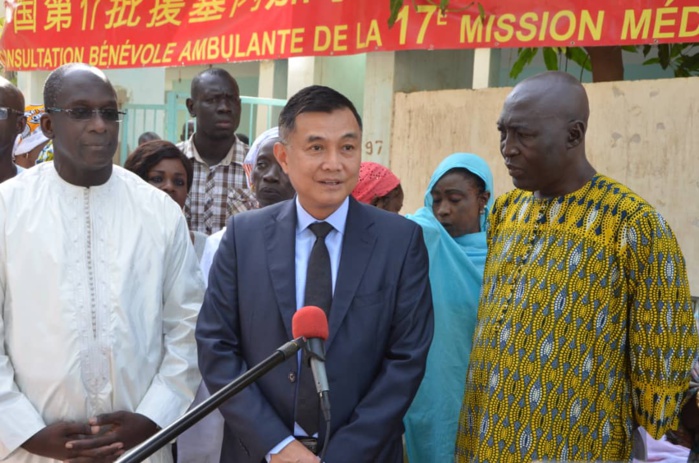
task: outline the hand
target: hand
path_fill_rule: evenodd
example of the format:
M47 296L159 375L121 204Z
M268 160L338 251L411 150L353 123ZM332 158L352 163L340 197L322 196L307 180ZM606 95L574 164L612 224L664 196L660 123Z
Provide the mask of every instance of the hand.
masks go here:
M123 444L112 439L95 442L90 425L87 423L59 422L45 427L21 445L27 452L41 456L64 461L69 461L77 463L101 462L114 461L122 452ZM72 442L85 442L89 444L76 448L68 444Z
M279 453L271 456L270 463L319 463L320 459L311 452L302 444L298 440L294 440L283 448Z
M106 437L113 437L113 441L123 443L123 449L127 450L141 443L156 433L159 428L152 420L143 415L135 413L123 411L119 411L111 413L100 415L89 420L92 430L92 435L102 435ZM75 443L76 446L81 443Z

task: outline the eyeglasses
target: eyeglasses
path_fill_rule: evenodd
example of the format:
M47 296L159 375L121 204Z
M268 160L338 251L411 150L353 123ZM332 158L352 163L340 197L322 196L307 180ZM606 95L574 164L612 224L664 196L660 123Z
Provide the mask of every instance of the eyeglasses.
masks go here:
M24 111L20 111L12 108L4 107L0 107L0 120L5 120L13 113L24 116Z
M51 113L56 112L62 112L67 114L71 118L75 120L90 120L94 115L98 115L105 121L112 122L121 121L126 114L126 112L119 111L116 109L108 108L102 109L80 108L62 109L64 108L47 108L47 112Z

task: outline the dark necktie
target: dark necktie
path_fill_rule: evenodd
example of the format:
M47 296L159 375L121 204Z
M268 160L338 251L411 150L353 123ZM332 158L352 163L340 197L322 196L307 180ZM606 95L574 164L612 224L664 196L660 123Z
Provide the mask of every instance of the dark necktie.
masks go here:
M309 258L307 270L304 303L305 307L311 305L321 307L328 315L332 302L332 277L329 253L325 243L325 238L333 228L328 222L317 222L308 227L317 236ZM311 368L304 353L304 359L300 374L300 381L296 407L296 422L311 436L318 431L320 418L319 397L316 390Z

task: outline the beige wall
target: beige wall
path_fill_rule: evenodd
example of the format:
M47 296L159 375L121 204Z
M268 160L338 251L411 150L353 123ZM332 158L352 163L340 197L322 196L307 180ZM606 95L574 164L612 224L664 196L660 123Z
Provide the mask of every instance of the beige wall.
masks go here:
M687 262L692 293L699 296L699 165L699 78L591 84L586 85L591 104L591 116L587 138L588 157L597 170L627 185L655 206L667 220L677 235ZM478 153L489 162L495 178L496 196L513 188L499 153L499 140L495 124L508 88L478 90L456 90L397 94L395 99L390 167L401 179L406 195L403 213L410 213L422 205L423 196L432 171L445 156L457 151Z

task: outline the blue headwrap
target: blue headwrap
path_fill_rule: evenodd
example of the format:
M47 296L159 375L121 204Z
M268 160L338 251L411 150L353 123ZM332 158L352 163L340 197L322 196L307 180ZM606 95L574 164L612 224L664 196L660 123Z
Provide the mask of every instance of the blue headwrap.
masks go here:
M429 257L429 272L434 306L435 328L433 340L428 356L426 373L416 396L404 420L406 428L405 436L410 461L452 461L463 389L475 327L480 293L487 250L486 235L487 217L494 201L492 173L484 160L474 154L456 153L441 162L433 174L424 197L424 206L413 215L406 216L421 226ZM453 238L439 222L432 212L432 190L437 182L449 171L456 168L465 169L483 179L490 197L481 220L481 231Z

